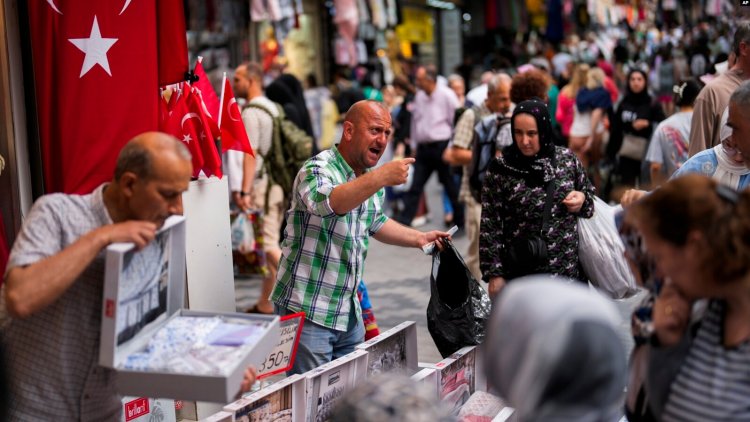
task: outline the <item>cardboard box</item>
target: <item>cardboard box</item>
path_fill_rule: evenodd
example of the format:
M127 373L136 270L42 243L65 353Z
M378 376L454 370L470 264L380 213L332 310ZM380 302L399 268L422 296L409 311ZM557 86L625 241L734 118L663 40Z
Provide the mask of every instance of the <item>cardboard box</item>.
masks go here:
M123 410L122 422L149 422L153 421L166 422L176 422L176 417L175 404L174 400L166 399L153 399L142 397L129 397L127 396L122 398Z
M422 368L410 378L419 383L423 383L429 387L434 393L435 398L439 399L438 378L438 371L433 368Z
M201 420L200 422L233 422L233 416L230 412L221 411L207 417Z
M306 378L307 410L306 421L324 421L330 418L331 414L340 398L348 391L354 388L359 380L365 379L367 371L367 352L363 350L355 350L354 352L320 366L302 375Z
M399 372L411 376L419 370L418 365L417 338L416 325L414 321L406 321L357 346L356 349L368 351L367 377L384 372Z
M99 364L118 371L117 382L118 391L125 395L194 400L227 403L234 399L239 391L244 371L249 364L259 364L278 341L278 317L248 314L203 312L182 309L185 299L185 229L183 217L173 216L168 219L154 240L144 249L136 251L133 244L112 244L106 250L105 280L102 309L102 320ZM127 357L146 348L151 338L170 321L181 316L207 318L219 316L230 322L254 328L257 340L253 347L247 347L242 357L223 370L223 375L208 373L196 375L194 371L181 373L158 370L150 371L125 369L124 364Z
M477 350L476 346L469 346L461 349L450 356L435 364L428 366L437 371L438 398L453 410L454 414L457 414L461 407L477 389L477 385L486 386L486 382L483 374L478 374L477 369L481 369L481 364L477 365Z
M275 421L280 420L294 422L304 422L306 414L306 401L305 378L301 375L293 375L247 396L224 407L224 411L232 415L231 421L253 422L258 421Z

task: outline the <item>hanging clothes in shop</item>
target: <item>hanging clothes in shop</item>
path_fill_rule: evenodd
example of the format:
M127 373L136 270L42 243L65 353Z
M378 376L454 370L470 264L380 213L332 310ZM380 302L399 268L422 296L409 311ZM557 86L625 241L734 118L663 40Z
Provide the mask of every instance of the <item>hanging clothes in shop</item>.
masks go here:
M358 35L360 39L365 40L371 40L375 38L376 31L372 20L372 16L368 2L368 0L357 0L357 6L359 13L359 31Z
M359 20L359 16L356 0L334 0L336 14L334 18L334 22L337 26L340 37L335 42L335 54L337 64L344 65L355 66L357 62L357 52L355 42Z
M397 26L402 19L399 18L399 7L396 0L386 0L386 9L387 21L388 27L393 28Z
M377 29L381 31L386 29L388 25L386 12L384 0L369 0L369 5L371 13L372 21L373 26Z
M493 30L499 28L499 16L498 5L496 1L485 1L485 28L489 30Z

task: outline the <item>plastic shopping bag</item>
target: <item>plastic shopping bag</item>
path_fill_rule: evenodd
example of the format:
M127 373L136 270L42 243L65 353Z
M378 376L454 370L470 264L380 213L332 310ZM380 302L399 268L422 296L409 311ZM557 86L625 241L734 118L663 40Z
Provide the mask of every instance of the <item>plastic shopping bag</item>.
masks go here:
M636 282L624 255L624 246L615 224L614 215L619 207L612 207L597 197L594 197L594 214L590 219L578 218L579 248L579 259L586 274L594 285L613 299L619 299L631 296L637 292Z
M263 250L262 221L262 211L258 210L250 210L252 211L232 213L230 217L231 226L232 253L234 272L235 276L245 276L258 275L265 276L267 272L265 255Z
M464 346L477 345L483 342L485 335L485 323L489 319L491 308L491 302L487 293L479 284L468 269L462 257L456 250L451 241L445 240L446 246L442 252L436 251L433 255L433 259L431 279L431 295L427 310L427 317L428 329L439 351L444 358L450 355Z

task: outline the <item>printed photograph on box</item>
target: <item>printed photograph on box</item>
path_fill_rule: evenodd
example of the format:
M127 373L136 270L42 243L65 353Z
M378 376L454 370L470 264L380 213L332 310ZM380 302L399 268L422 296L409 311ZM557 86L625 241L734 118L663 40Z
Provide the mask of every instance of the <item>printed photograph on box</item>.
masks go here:
M375 344L367 348L368 354L368 364L367 373L368 377L379 374L383 372L407 372L406 341L406 332L400 331L386 339Z
M291 384L283 388L276 391L235 413L235 421L242 422L292 422L292 410L293 398L292 391L293 385Z
M440 399L457 413L475 391L475 349L473 349L461 355L457 353L446 359L456 359L444 367L440 369Z
M349 378L350 365L342 365L333 370L323 374L315 378L314 392L316 391L315 417L313 420L317 422L322 422L329 419L338 401L351 386L347 386Z
M124 255L119 287L117 322L116 329L118 346L132 338L145 326L167 311L167 290L170 249L169 232L165 231L158 234L155 239L140 251L132 250Z

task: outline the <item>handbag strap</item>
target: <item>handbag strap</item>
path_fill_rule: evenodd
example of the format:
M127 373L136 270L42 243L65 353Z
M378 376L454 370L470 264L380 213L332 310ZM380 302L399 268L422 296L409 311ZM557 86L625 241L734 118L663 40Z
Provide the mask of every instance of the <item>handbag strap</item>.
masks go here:
M541 233L543 235L547 228L548 223L551 216L551 210L553 193L554 185L554 177L547 182L546 191L546 195L545 206L543 214L543 219ZM551 159L551 163L553 170L556 165L555 154L554 151Z

